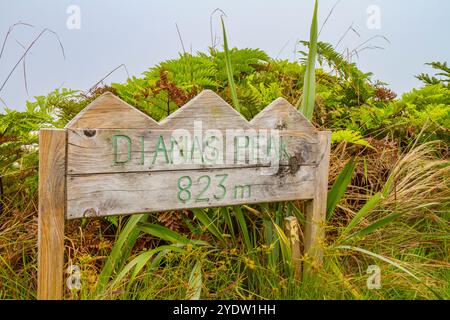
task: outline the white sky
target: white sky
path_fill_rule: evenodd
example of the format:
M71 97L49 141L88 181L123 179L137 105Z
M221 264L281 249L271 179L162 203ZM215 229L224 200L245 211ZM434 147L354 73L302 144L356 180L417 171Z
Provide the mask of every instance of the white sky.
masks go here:
M226 23L230 46L260 48L273 57L294 59L294 47L297 39L308 40L313 0L220 0L118 1L82 0L60 1L0 0L0 38L2 42L10 25L19 21L30 23L35 28L17 27L8 41L0 61L0 86L24 51L19 43L27 46L43 28L50 28L58 34L67 54L64 60L55 36L47 34L37 43L26 60L27 79L29 94L25 91L23 71L21 67L17 69L0 94L0 98L12 109L23 109L26 100L33 100L33 96L44 95L58 87L86 90L120 64L125 64L130 75L139 75L151 66L167 59L176 57L181 48L175 25L179 26L185 47L193 52L206 51L210 43L210 12L219 7L227 13ZM389 83L391 88L398 93L405 92L420 84L413 76L431 70L423 63L433 61L450 61L450 0L341 0L337 6L320 36L320 40L336 44L352 22L360 37L350 32L339 47L352 49L376 34L384 36L390 40L390 44L379 38L372 41L371 45L384 47L384 50L364 50L356 61L362 70L374 72L376 79ZM81 29L69 30L66 25L69 15L66 11L69 5L77 5L81 11ZM367 28L368 13L367 8L374 5L380 8L380 29ZM319 27L337 0L319 0ZM108 82L124 82L128 75L121 68L108 78ZM220 36L219 20L217 15L213 21L213 32Z

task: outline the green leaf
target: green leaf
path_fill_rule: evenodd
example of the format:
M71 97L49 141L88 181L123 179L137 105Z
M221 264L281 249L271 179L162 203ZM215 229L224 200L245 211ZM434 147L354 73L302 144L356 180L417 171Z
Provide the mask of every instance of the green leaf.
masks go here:
M293 267L291 251L290 241L280 226L273 222L274 227L279 240L279 242L284 263L287 274L291 277L293 276Z
M186 295L186 299L193 300L199 300L201 296L202 278L201 265L200 261L197 261L192 270L189 278L187 294Z
M395 267L409 275L422 284L432 292L438 299L442 299L442 297L431 288L427 285L418 277L410 271L402 266L398 263L388 258L383 256L364 249L357 247L350 246L346 245L340 245L342 246L337 246L336 249L352 250L355 251L368 255L381 260Z
M327 198L327 210L326 212L327 216L327 220L329 220L335 208L345 193L353 175L356 165L355 158L351 158L344 167L336 179L331 189L328 193Z
M241 207L235 205L234 209L237 220L243 236L245 245L248 251L251 251L253 248L249 232L247 226Z
M370 148L375 151L375 148L368 142L363 138L360 132L348 129L343 129L345 130L339 130L333 131L331 139L332 143L338 143L344 141L348 142L349 143L364 146Z
M312 118L315 105L315 67L317 52L317 46L318 32L317 21L318 1L316 0L315 3L313 16L310 31L309 51L305 75L304 80L303 91L303 95L301 107L301 111L308 120L311 120Z
M134 270L128 282L130 284L132 283L138 274L153 256L157 253L173 251L179 252L181 253L186 251L178 247L166 245L164 246L160 246L154 249L143 252L138 255L129 262L120 272L115 278L110 287L115 287L134 267ZM154 265L152 262L152 268ZM158 259L155 258L154 261Z
M208 229L208 231L218 239L224 243L226 243L226 242L222 234L214 223L209 217L204 209L193 209L194 216Z
M383 195L383 197L387 197L388 196L390 192L395 179L395 172L391 172L391 173L384 186L381 192Z
M386 225L401 215L400 213L392 213L386 217L378 220L373 223L367 227L359 231L354 233L347 238L346 240L356 237L362 237Z
M379 192L370 198L365 204L352 219L344 231L344 234L348 234L357 224L363 217L379 203L382 198L383 200L383 196L381 192Z
M268 248L273 247L273 249L268 252L268 263L269 267L274 268L278 260L278 256L279 252L278 245L276 242L277 238L275 234L275 229L272 221L269 217L265 216L262 220L263 224L264 236L265 244Z
M167 241L174 243L187 244L191 242L192 241L174 231L160 225L147 223L140 223L139 225L139 229L144 232L161 239Z
M138 228L138 224L147 220L147 215L143 214L134 215L129 218L125 227L120 233L111 253L106 261L98 280L96 287L96 296L101 295L104 291L106 285L109 281L113 272L128 258L131 251L141 231Z
M230 89L233 103L235 108L238 112L241 112L241 110L237 94L236 86L234 81L232 65L231 60L230 53L228 45L226 31L224 21L222 16L221 19L221 23L222 25L224 46L225 58L226 68L228 79Z
M236 236L231 218L228 207L223 207L219 209L224 219L226 224L228 227L231 238L234 244L236 244Z

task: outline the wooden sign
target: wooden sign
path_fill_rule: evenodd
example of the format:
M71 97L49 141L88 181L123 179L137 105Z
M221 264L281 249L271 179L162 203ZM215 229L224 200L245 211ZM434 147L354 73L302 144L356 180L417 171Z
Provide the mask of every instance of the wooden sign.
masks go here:
M284 99L278 98L249 122L214 92L206 90L159 123L110 93L106 93L90 104L63 129L42 129L40 133L39 202L39 256L38 297L44 299L62 298L62 287L64 220L69 219L150 212L303 199L310 200L306 208L305 253L319 261L321 260L320 240L323 236L323 223L325 214L328 168L331 132L318 132L306 118Z

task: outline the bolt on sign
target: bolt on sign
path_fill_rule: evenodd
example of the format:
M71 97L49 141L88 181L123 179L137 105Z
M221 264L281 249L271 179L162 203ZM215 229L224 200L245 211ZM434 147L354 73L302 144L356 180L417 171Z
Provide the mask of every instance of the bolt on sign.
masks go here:
M39 220L38 299L61 299L63 294L64 238L64 220L71 219L150 212L294 200L310 200L305 207L306 221L304 242L305 253L320 262L322 255L319 244L324 235L323 227L326 205L327 182L331 132L319 131L300 113L284 99L278 98L257 115L249 122L214 92L205 90L159 123L110 93L105 93L90 104L62 129L41 129L40 134L39 194Z

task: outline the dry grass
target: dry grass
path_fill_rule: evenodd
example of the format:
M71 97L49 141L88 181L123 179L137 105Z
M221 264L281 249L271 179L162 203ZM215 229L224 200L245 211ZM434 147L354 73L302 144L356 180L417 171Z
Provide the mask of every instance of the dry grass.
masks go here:
M445 297L450 277L449 212L450 201L448 147L440 142L431 142L420 145L402 155L396 146L388 141L378 141L377 151L363 150L358 147L341 144L334 147L331 158L330 185L351 156L358 155L359 159L351 185L335 212L328 228L329 232L327 258L338 266L339 272L330 265L323 267L313 290L292 293L288 296L278 287L259 293L270 298L371 298L376 299L401 298L436 298L427 287L431 287ZM0 217L0 298L17 299L35 298L36 286L36 258L37 204L35 194L20 189L4 201L5 210ZM357 211L369 197L383 188L391 173L395 177L393 187L388 196L358 224L357 228L361 229L392 212L401 213L401 217L361 239L356 240L352 244L389 258L399 263L419 277L421 282L416 281L403 272L388 264L381 263L383 272L383 291L368 291L365 287L367 265L380 262L356 252L335 251L332 247L338 239L341 228L347 225ZM92 291L105 258L109 254L115 238L116 228L106 220L69 221L66 226L66 263L79 265L84 275L85 290ZM188 262L182 263L175 259L173 264L168 264L153 275L141 275L142 283L155 286L154 291L138 292L142 287L135 287L136 292L116 292L115 297L142 298L155 296L155 291L164 298L164 292L168 292L167 297L183 298L176 286L170 291L175 280L190 272L182 267L191 267ZM232 282L238 287L237 280L241 275L228 272L228 278L218 276L216 263L211 260L212 269L204 271L210 275L210 285L217 285L218 291L209 288L211 298L222 298L219 293L223 291L227 298L241 298L242 291L226 289ZM159 221L182 231L182 214L175 219L169 219L166 213ZM139 240L135 250L153 246L154 239L146 237ZM232 259L222 253L209 259L225 260L228 264ZM89 293L72 295L66 292L66 298L86 298ZM119 218L119 225L123 224L126 218ZM262 274L271 270L260 270Z

